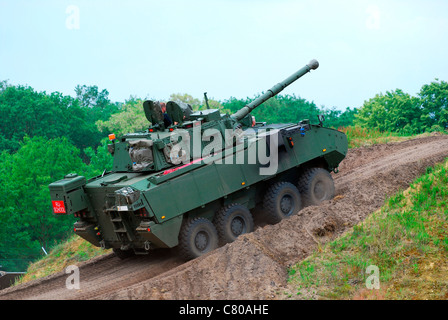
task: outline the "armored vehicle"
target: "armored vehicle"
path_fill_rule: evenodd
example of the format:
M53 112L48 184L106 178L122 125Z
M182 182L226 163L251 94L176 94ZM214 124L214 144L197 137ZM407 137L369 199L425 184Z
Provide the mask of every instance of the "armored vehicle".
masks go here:
M253 213L264 215L265 220L272 224L297 213L304 206L318 204L334 196L334 187L331 172L336 172L348 149L347 139L344 133L323 126L322 117L315 125L306 119L299 122L286 124L268 124L256 121L250 112L267 100L273 97L299 78L320 66L316 60L312 61L283 81L279 83L233 114L221 114L218 109L205 109L194 113L190 105L177 101L169 101L163 108L159 102L147 100L142 104L146 117L150 123L147 130L117 137L110 135L109 151L113 156L113 167L111 171L90 179L74 174L68 174L64 178L49 185L54 214L60 215L72 214L78 218L74 226L75 233L98 247L111 248L121 259L133 254L145 254L153 249L177 247L186 260L198 257L226 243L234 241L239 235L253 231L254 227Z

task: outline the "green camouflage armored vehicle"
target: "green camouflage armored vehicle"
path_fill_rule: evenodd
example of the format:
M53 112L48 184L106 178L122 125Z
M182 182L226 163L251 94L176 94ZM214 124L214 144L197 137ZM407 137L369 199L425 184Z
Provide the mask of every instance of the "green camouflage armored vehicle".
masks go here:
M114 159L112 170L90 179L70 173L63 179L49 185L54 214L62 215L72 214L79 219L74 225L75 233L98 247L111 248L121 258L134 254L144 254L153 249L178 247L181 254L187 259L195 258L237 238L241 234L248 233L254 230L253 213L262 214L269 223L274 223L295 214L305 206L318 204L334 196L334 185L330 172L336 172L348 149L347 139L344 133L323 127L321 117L316 125L307 120L286 124L268 124L256 121L249 113L305 74L318 67L318 61L313 61L232 115L222 114L216 108L193 112L190 105L180 102L170 101L163 108L159 102L147 100L143 104L145 114L151 125L143 132L130 133L120 137L110 136L109 150Z

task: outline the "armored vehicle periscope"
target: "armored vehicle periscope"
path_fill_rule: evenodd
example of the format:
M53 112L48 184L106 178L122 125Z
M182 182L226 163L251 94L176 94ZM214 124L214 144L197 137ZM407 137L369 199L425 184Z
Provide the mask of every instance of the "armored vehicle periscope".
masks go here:
M74 174L67 174L64 178L49 185L54 214L60 215L74 214L78 219L74 226L75 233L98 247L111 248L119 258L124 258L132 254L144 254L153 249L178 247L185 259L191 259L207 253L221 245L234 241L240 235L254 230L253 214L262 214L269 223L277 223L283 219L295 214L305 206L318 204L334 196L334 185L330 172L336 172L348 149L347 139L344 133L323 126L321 117L318 124L311 124L308 119L297 123L268 125L262 122L255 122L250 112L267 100L273 97L299 78L319 66L317 60L313 60L298 71L266 92L234 114L221 114L216 108L193 112L189 104L171 101L166 104L166 115L162 110L160 102L147 100L143 104L146 117L151 124L144 132L130 133L120 137L110 136L109 150L114 159L112 171L90 179Z

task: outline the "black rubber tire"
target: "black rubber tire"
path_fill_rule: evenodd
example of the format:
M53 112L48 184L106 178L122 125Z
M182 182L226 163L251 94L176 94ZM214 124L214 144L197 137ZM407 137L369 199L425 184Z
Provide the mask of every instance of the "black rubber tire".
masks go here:
M265 215L266 221L271 224L275 224L286 218L298 213L302 208L301 198L300 194L298 190L292 183L286 182L277 182L270 186L266 192L263 201L263 208Z
M250 211L245 206L235 203L224 207L215 215L214 224L217 230L219 239L219 244L223 245L227 243L233 242L239 235L252 232L254 229L254 223L252 215Z
M298 188L300 192L302 197L303 206L317 205L321 204L323 201L333 199L335 191L334 182L332 177L330 173L326 170L322 168L312 168L305 171L300 178L298 182Z
M120 259L123 260L130 257L134 255L134 251L132 250L122 250L119 248L113 248L113 251L116 256Z
M179 250L184 259L189 260L196 258L213 250L218 247L218 234L216 229L212 222L205 218L195 218L188 221L182 226L179 238Z

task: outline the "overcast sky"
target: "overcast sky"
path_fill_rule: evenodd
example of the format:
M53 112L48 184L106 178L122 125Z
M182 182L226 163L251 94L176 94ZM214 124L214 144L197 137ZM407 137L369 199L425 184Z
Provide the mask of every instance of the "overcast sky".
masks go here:
M206 90L209 97L220 100L251 97L268 89L300 68L314 58L319 61L321 67L286 88L282 93L300 96L321 106L338 108L359 107L375 94L399 88L413 95L417 94L423 84L429 83L437 78L448 82L448 0L411 1L337 0L193 0L183 1L39 0L0 0L0 80L8 80L13 84L29 85L38 91L59 92L72 95L77 84L95 85L108 90L112 101L123 101L131 95L166 100L171 93L187 93L201 100Z

